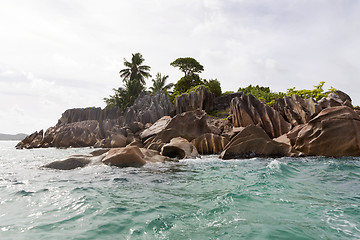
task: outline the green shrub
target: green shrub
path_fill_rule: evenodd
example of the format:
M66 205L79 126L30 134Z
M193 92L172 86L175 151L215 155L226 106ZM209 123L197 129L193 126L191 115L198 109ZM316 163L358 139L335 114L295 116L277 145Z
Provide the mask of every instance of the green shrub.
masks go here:
M271 104L276 100L274 99L283 98L285 94L280 92L279 93L275 92L272 92L269 87L263 87L258 85L254 86L250 85L248 87L244 88L239 88L238 91L239 92L241 91L248 95L249 94L253 95L254 96L258 99L265 102L270 105Z
M323 87L325 83L326 82L322 81L318 84L320 85L315 85L313 90L305 90L307 89L299 90L295 90L295 87L287 89L286 95L289 96L295 94L299 96L304 99L313 98L318 101L319 100L324 97L328 97L326 96L331 92L336 92L336 89L332 87L326 92L324 92Z

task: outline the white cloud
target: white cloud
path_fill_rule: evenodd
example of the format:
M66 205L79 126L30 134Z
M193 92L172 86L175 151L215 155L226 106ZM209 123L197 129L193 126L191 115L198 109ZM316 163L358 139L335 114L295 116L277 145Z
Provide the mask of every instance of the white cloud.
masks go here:
M178 57L189 56L196 58L205 68L202 78L217 78L222 84L223 90L232 90L252 84L270 86L273 90L284 91L290 87L309 88L321 81L326 81L326 87L333 86L349 93L356 104L360 104L359 90L360 58L358 43L360 39L360 2L352 0L336 1L314 0L260 0L256 1L248 0L185 0L181 1L169 0L147 1L143 0L125 1L22 1L5 1L0 8L0 104L2 116L7 115L12 118L0 118L0 132L20 132L27 132L54 125L61 114L67 107L104 106L103 98L112 93L111 89L120 85L121 81L118 74L124 57L129 59L134 52L141 52L145 58L145 64L151 65L153 76L158 72L170 75L169 80L175 83L183 74L169 64ZM14 109L24 109L22 117ZM14 118L27 119L21 123Z

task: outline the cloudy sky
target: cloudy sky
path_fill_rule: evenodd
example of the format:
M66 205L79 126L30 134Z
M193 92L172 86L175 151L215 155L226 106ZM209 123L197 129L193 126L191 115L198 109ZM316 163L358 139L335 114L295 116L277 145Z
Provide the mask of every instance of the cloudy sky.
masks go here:
M74 0L16 0L0 2L0 133L29 133L55 125L63 112L69 108L94 106L105 107L103 98L112 94L112 88L119 87L122 83L118 73L123 67L123 58L131 59L131 53L141 52L154 77L157 72L169 75L169 82L176 82L183 74L169 65L177 57L195 57L206 69L200 76L207 79L216 78L221 82L223 91L234 90L251 84L269 86L275 91L284 91L288 88L308 89L322 81L326 81L325 88L335 87L351 95L354 105L360 105L360 1L355 0L152 0L110 1ZM149 79L147 86L151 86Z

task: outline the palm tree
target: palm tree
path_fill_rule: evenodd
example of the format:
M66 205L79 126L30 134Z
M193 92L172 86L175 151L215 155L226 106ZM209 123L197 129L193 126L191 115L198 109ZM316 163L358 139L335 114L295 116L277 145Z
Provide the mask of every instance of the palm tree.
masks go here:
M118 106L124 111L127 107L132 105L140 93L145 90L145 78L152 77L148 71L150 71L150 67L145 65L141 65L144 61L143 57L140 53L136 53L132 54L132 58L131 63L124 58L124 65L128 68L122 69L119 73L121 78L123 78L124 87L121 87L117 89L113 89L115 93L108 98L104 98L105 103L106 101L107 106L111 107Z
M136 80L140 81L141 84L145 85L145 78L147 78L151 77L150 73L147 72L150 71L150 66L145 65L141 65L144 61L144 60L143 56L139 53L134 53L136 54L132 54L132 57L131 62L127 61L124 57L124 65L128 68L122 69L119 73L121 78L123 78L123 81L131 81L136 79Z
M157 73L155 79L152 79L153 85L150 89L153 92L151 93L156 93L161 91L165 91L166 92L175 85L172 83L170 83L166 85L166 82L169 76L167 75L162 76L161 73Z

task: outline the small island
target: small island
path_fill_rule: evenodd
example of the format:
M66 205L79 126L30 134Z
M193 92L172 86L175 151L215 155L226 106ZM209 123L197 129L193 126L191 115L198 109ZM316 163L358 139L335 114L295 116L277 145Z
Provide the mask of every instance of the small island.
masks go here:
M360 118L358 108L353 106L349 95L332 87L327 91L323 90L324 82L320 82L313 90L298 90L291 88L285 93L271 91L269 87L251 86L239 89L235 92L222 92L218 79L203 80L199 74L205 69L194 57L177 58L171 65L181 70L185 75L175 84L166 84L168 76L157 73L149 92L145 89L145 79L151 77L149 66L143 65L144 59L140 53L134 53L130 61L124 60L125 68L120 73L124 86L113 90L115 94L104 99L107 105L105 109L97 108L68 109L64 112L56 125L44 131L40 130L28 136L15 146L19 149L58 147L59 148L80 147L93 147L98 149L88 155L78 156L71 156L67 159L56 161L45 166L57 169L72 169L90 164L101 163L122 167L140 167L149 162L177 161L184 158L195 158L203 155L218 154L222 160L261 157L291 157L314 156L341 157L346 156L360 156Z

